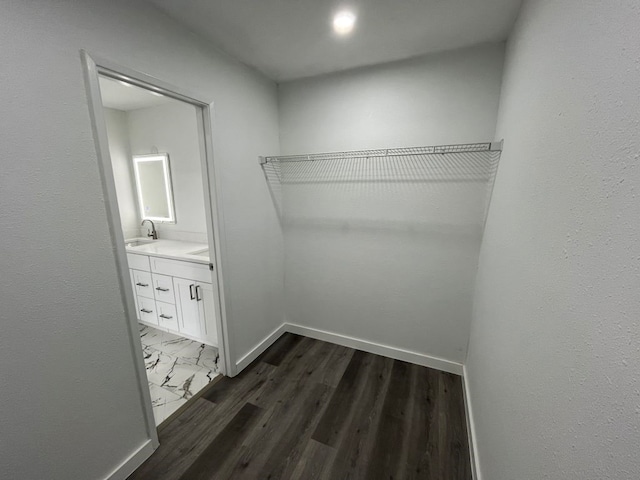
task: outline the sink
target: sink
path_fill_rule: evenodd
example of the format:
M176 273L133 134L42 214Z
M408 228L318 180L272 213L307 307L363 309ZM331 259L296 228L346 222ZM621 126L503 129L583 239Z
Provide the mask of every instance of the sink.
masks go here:
M153 240L142 239L138 238L133 238L131 239L126 239L125 242L125 246L128 247L135 247L148 244L153 242Z
M209 249L207 248L203 249L202 249L187 253L190 255L197 256L199 256L207 258L209 257Z

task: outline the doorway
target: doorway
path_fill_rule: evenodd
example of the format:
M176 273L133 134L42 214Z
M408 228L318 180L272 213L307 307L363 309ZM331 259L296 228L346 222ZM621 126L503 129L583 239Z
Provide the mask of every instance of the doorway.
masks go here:
M96 59L82 52L88 96L112 240L118 266L122 294L128 318L128 327L144 411L151 440L157 445L156 427L170 420L214 380L228 372L229 356L221 263L219 227L211 139L210 114L211 104L166 83L107 61Z

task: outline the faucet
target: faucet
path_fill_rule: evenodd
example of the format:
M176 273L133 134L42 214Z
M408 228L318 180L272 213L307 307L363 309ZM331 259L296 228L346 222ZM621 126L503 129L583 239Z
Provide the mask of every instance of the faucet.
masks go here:
M156 240L158 239L158 235L153 221L148 219L146 219L141 222L141 226L143 226L146 222L150 222L151 224L151 230L148 230L148 232L147 236L153 238L151 239Z

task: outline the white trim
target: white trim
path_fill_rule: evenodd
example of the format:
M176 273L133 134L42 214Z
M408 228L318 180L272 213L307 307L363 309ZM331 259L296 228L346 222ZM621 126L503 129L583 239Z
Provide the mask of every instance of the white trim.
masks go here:
M300 325L286 323L286 331L316 339L364 351L411 363L428 367L458 375L463 375L463 365L455 362L440 358L402 349L339 334Z
M471 467L473 480L482 480L477 447L477 440L471 400L469 393L468 378L466 366L463 366L463 390L467 424L467 429L469 444Z
M259 343L248 353L236 362L236 372L239 373L252 362L286 332L288 331L288 324L283 323Z
M156 93L197 106L208 107L213 104L211 100L203 98L203 96L189 91L187 89L170 84L150 75L137 71L116 63L108 59L94 55L89 55L85 50L81 50L81 55L85 55L92 59L93 63L97 66L100 74L116 80L125 82Z
M215 182L212 127L212 102L181 88L103 58L89 55L85 50L81 50L80 55L82 63L90 116L105 199L106 216L109 226L129 332L129 338L139 386L146 427L153 448L157 448L159 444L138 331L138 324L118 206L101 96L98 76L103 75L135 85L193 105L198 111L198 135L201 148L201 162L206 173L203 177L205 187L205 195L209 194L209 202L205 201L205 208L212 213L206 217L208 232L215 235L209 235L210 251L215 252L215 267L211 279L217 278L220 315L216 315L220 353L224 361L220 366L221 373L226 374L228 366L235 367L231 360L234 352L230 336L228 332L230 312L228 288L223 280L227 255L225 236L225 226L222 214L221 190ZM215 198L215 208L210 208Z
M226 333L230 326L230 296L223 278L226 269L227 249L225 241L225 225L222 213L222 189L215 183L212 126L212 115L213 103L204 96L165 82L147 74L134 70L101 57L88 54L85 50L81 50L82 61L90 66L86 68L87 83L93 88L93 94L89 101L91 110L98 110L97 114L104 125L98 74L131 84L195 106L197 110L198 130L202 167L206 174L202 176L205 187L205 196L209 196L209 202L205 201L205 209L212 214L206 216L208 232L213 231L213 237L209 235L210 251L215 252L214 270L211 277L217 279L220 311L216 318L220 351L224 362L220 365L221 373L226 374L227 367L236 366L232 362L234 352L232 338ZM106 126L103 126L95 135L97 143L106 139ZM97 145L98 154L104 154L105 149ZM110 156L103 157L103 161L109 160L109 169L111 169ZM130 279L122 284L129 285ZM105 153L109 153L107 145ZM120 245L116 244L116 251Z
M344 335L295 324L285 322L277 328L260 342L248 353L236 362L237 374L245 368L278 339L282 335L287 332L352 348L419 365L462 376L464 368L462 364L437 357L376 343Z
M145 427L151 443L152 450L158 447L159 443L153 412L138 328L133 293L119 211L109 148L106 124L103 110L98 77L99 68L89 54L82 49L81 54L89 111L96 150L100 175L105 202L105 212L116 262L116 270L118 274L122 301L125 311L126 323L133 362L139 390L139 398L144 417Z
M141 446L105 478L105 480L125 480L154 453L154 449L151 440L146 440Z
M232 361L235 351L235 345L232 328L231 297L228 283L223 280L231 276L227 265L228 251L226 242L222 186L220 175L216 175L213 147L212 124L213 102L199 107L197 117L201 158L203 189L205 196L205 208L208 237L209 251L214 253L216 259L210 258L210 263L217 267L211 274L216 280L218 300L216 319L217 336L219 345L222 345L223 361L219 366L221 374L232 376L236 374L235 365Z

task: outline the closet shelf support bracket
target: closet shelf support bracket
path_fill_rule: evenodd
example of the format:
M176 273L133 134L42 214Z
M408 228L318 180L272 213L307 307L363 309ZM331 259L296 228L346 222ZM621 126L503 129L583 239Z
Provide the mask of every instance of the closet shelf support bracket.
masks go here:
M497 142L491 142L490 145L490 151L503 151L504 139L503 139Z

